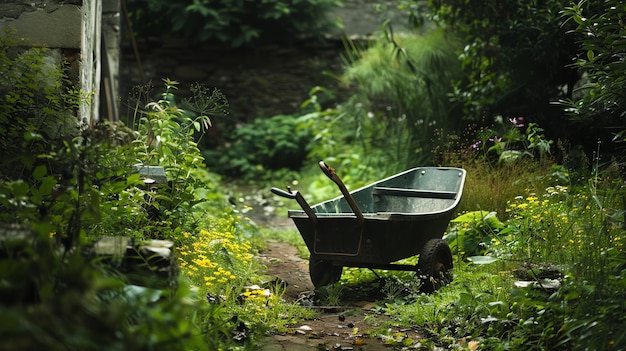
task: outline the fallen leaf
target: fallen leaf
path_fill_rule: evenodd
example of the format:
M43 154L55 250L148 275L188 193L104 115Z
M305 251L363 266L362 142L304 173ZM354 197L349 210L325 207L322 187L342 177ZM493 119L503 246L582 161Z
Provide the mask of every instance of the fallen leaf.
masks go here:
M353 341L353 345L360 346L365 344L364 338L360 337L355 337Z

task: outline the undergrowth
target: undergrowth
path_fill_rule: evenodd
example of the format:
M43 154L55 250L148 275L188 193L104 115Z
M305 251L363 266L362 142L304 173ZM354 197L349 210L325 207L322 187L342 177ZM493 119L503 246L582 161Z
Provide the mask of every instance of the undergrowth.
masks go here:
M623 241L626 234L624 200L626 195L617 164L609 164L590 177L551 162L546 158L522 157L504 162L492 158L490 153L480 154L474 148L461 148L459 153L445 155L452 161L456 156L468 173L463 203L456 218L452 220L445 236L455 255L454 281L431 294L422 294L414 274L409 272L375 271L358 268L345 268L341 280L332 286L319 289L324 301L342 304L349 301L351 296L366 291L378 301L367 318L377 319L376 314L391 317L377 332L382 339L398 340L389 330L414 329L426 336L423 340L402 340L413 347L440 347L459 350L523 350L622 349L625 344L623 309L624 287L626 283L626 258ZM298 236L295 241L302 251L303 244ZM416 262L415 256L402 262Z

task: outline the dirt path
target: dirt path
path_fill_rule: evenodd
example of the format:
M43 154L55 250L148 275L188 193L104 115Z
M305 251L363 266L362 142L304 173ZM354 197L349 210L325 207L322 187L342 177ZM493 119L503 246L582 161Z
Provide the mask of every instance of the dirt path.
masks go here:
M385 345L384 341L371 334L380 325L370 319L365 319L369 315L377 315L376 321L385 319L371 310L376 304L376 296L359 296L356 300L342 301L336 306L312 306L320 311L316 319L303 321L298 325L293 325L293 332L269 336L262 342L261 351L279 351L286 350L293 351L316 350L369 350L374 351L383 350L387 351L396 349L396 347ZM290 302L295 302L312 294L314 289L308 275L308 261L299 257L296 248L288 244L279 242L268 242L266 250L261 253L261 258L268 267L268 275L277 277L288 283L284 299ZM398 331L415 340L419 340L420 336L414 329Z

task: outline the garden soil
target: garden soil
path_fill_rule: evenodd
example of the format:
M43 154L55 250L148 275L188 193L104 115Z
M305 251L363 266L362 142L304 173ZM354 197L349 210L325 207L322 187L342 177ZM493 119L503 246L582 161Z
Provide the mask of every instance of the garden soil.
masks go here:
M317 306L313 304L309 307L318 311L317 318L310 320L304 320L297 324L291 325L288 332L268 336L261 342L260 351L284 351L325 350L366 350L373 351L403 349L399 346L385 345L385 341L373 335L373 331L380 328L381 324L387 320L385 316L375 312L376 302L380 297L376 292L362 292L350 297L343 294L340 304L333 306ZM265 249L261 254L261 259L268 268L267 274L271 277L275 277L287 284L285 293L283 297L287 302L296 303L307 300L314 292L314 288L309 278L308 269L308 261L299 256L295 247L287 243L270 241ZM415 329L396 329L389 334L400 333L413 340L420 340L423 336Z
M342 40L346 35L355 40L365 39L381 29L381 24L388 19L396 19L394 30L402 30L403 15L394 10L395 1L355 0L343 0L344 6L331 15L333 19L340 18L343 25L326 43L307 42L291 47L265 47L254 50L232 50L177 41L164 42L154 38L139 39L139 58L127 41L123 46L120 73L121 113L132 113L133 101L133 91L143 86L149 81L156 86L165 76L179 81L181 89L176 94L183 94L190 83L199 82L218 88L229 98L232 113L228 118L217 121L209 139L219 140L219 125L231 123L245 123L257 117L296 113L313 86L333 87L339 95L334 98L339 102L351 94L350 88L340 88L335 75L341 72L343 63L341 56L345 51ZM317 317L291 326L287 332L266 337L260 344L259 351L352 350L394 350L372 334L386 319L372 310L380 296L365 292L343 298L339 306L308 306L318 312ZM287 285L283 298L288 302L299 303L315 293L308 272L308 261L299 256L295 247L286 243L269 241L260 256L267 268L267 275L284 281ZM294 228L290 219L273 216L257 215L253 219L258 225L279 228ZM416 330L393 330L418 341L421 337Z
M384 341L373 334L388 318L374 311L377 300L381 299L380 292L361 291L350 296L343 296L338 306L309 306L318 312L315 319L302 321L295 325L291 325L288 332L268 336L261 342L260 351L351 350L386 351L403 348L396 346L385 345ZM272 64L266 65L262 71L265 79L274 79L283 75L301 80L287 84L289 88L284 93L280 92L281 84L271 84L273 94L272 98L262 98L256 107L266 111L272 109L264 103L279 102L273 113L292 113L306 95L304 88L294 89L301 85L335 85L327 75L314 72L339 72L341 65L340 55L342 51L341 45L336 47L304 47L307 58L298 58L302 51L281 55L276 71L271 71ZM286 290L283 297L287 302L305 304L314 293L314 288L309 278L308 261L299 256L296 248L289 244L276 241L269 241L264 251L260 253L262 261L268 268L267 275L286 283ZM380 30L380 25L387 19L396 19L395 24L406 23L406 19L400 19L402 15L393 10L394 2L363 0L344 0L344 6L332 14L333 18L340 18L344 25L343 33L336 32L337 37L347 34L353 38L364 38ZM261 214L253 217L256 223L262 226L277 228L295 228L290 219ZM416 329L397 329L390 332L403 334L415 341L423 337ZM299 63L313 70L309 72L298 71ZM286 98L299 91L299 95L290 100ZM393 29L403 30L407 28L398 26ZM292 66L295 71L288 71ZM315 50L315 54L311 54L311 50Z

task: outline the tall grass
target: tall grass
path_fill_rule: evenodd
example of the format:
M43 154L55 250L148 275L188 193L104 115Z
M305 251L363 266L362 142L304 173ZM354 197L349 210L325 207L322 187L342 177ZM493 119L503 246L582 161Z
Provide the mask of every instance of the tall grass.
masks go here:
M464 168L467 172L466 181L461 202L458 209L460 213L477 210L490 211L495 211L501 219L506 217L508 202L520 194L541 192L554 182L554 177L550 176L553 171L553 163L548 159L537 160L530 158L522 158L510 163L499 162L488 155L471 148L468 141L468 137L462 137L455 134L446 135L443 131L439 130L435 133L435 138L444 141L434 146L433 157L433 164L440 166L447 166Z
M626 253L623 243L626 237L625 207L626 191L623 180L616 173L606 172L596 175L588 184L548 186L540 191L525 188L526 183L494 182L494 176L510 175L513 170L520 172L514 178L525 179L537 189L541 183L533 181L543 168L533 168L526 163L502 169L472 167L482 163L471 163L466 169L477 178L466 189L465 195L476 204L466 204L472 210L477 206L494 208L492 195L509 197L508 205L504 204L504 212L508 217L497 231L485 231L483 241L486 254L495 256L500 259L490 265L468 265L462 260L455 266L455 281L432 296L424 296L400 306L388 305L385 311L405 325L420 325L431 333L431 337L444 344L460 347L460 340L472 340L480 349L489 350L616 350L626 348L626 320L623 316L626 281ZM499 184L506 188L491 192L493 184ZM541 181L551 177L538 177ZM523 280L531 282L518 285ZM486 178L487 172L495 172Z
M453 110L455 105L450 103L448 95L453 89L452 82L459 79L460 67L455 51L458 46L456 39L443 32L434 31L422 36L416 35L396 35L389 29L384 37L365 49L358 49L353 45L348 47L347 62L348 66L343 76L345 82L358 85L357 103L363 105L368 114L359 115L361 119L370 119L373 123L368 130L356 130L364 133L363 137L379 141L374 144L380 149L386 150L393 160L401 164L401 168L426 163L430 157L430 137L435 128L452 128L455 123L456 115ZM361 124L368 124L366 120Z

